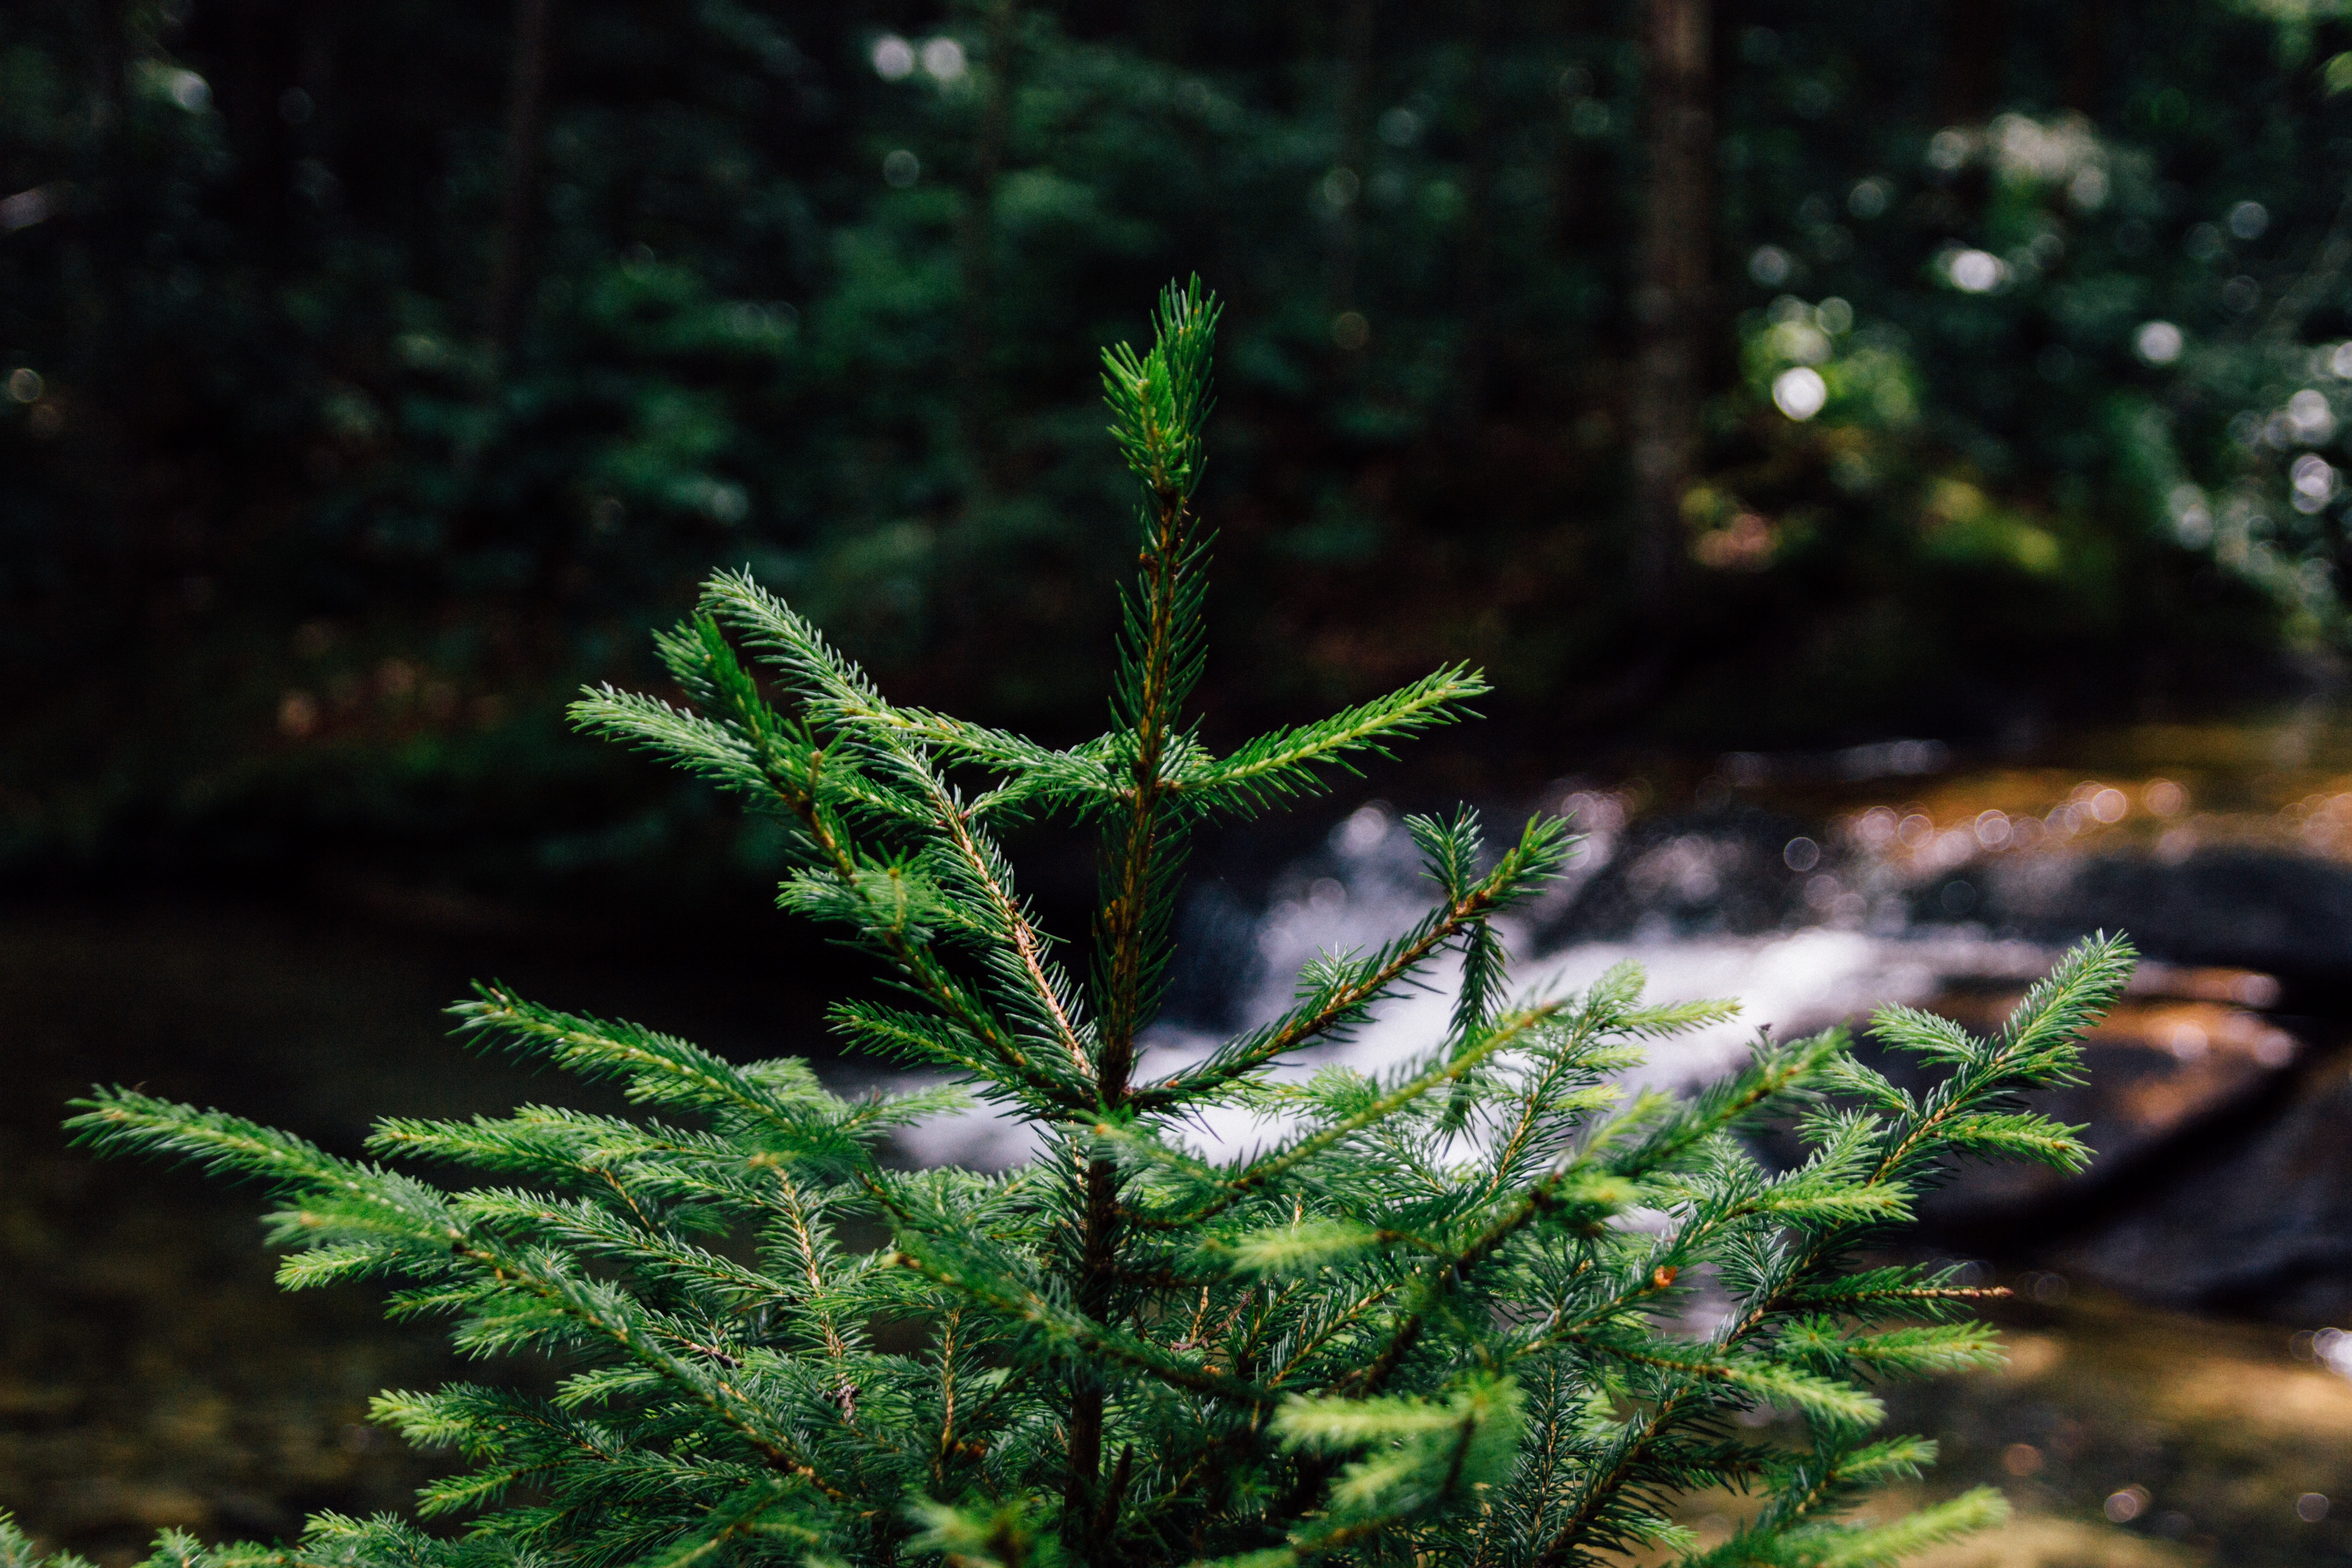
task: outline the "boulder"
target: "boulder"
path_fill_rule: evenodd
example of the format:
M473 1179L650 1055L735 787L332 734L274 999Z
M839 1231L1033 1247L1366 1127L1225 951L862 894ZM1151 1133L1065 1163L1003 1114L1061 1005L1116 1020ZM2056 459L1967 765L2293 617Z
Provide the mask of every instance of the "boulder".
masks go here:
M2062 1271L2161 1305L2245 1313L2305 1324L2352 1322L2352 1144L2345 1136L2352 1113L2352 1059L2340 1050L2317 1058L2251 1111L2234 1135L2182 1147L2173 1159L2144 1163L2129 1184L2128 1200L2092 1215L2042 1250L2047 1263Z
M1982 864L1967 874L1981 882L1983 919L2055 942L2097 929L2126 931L2144 952L2184 963L2240 965L2312 985L2331 986L2352 981L2352 866L2284 852L2250 848L2212 848L2175 859L2158 853L2021 857Z
M1549 951L1580 942L1704 935L1753 935L1819 923L1823 911L1808 903L1807 893L1832 852L1828 832L1801 819L1750 808L1663 815L1638 820L1612 843L1569 898L1538 913L1534 946Z

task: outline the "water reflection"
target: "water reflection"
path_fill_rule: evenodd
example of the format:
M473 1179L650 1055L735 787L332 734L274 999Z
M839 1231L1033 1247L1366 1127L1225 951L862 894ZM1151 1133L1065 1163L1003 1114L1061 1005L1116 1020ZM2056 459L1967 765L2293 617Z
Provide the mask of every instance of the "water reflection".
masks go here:
M2352 1550L2352 1530L2329 1503L2352 1492L2352 1384L2293 1355L2283 1331L2161 1314L2100 1292L2035 1290L2036 1279L2007 1278L2024 1298L2005 1315L2010 1363L2004 1371L1895 1392L1891 1420L1939 1436L1943 1457L1932 1481L1937 1496L1974 1483L2001 1485L2021 1513L2010 1530L1916 1560L1931 1568L2064 1563L2270 1565L2337 1561Z

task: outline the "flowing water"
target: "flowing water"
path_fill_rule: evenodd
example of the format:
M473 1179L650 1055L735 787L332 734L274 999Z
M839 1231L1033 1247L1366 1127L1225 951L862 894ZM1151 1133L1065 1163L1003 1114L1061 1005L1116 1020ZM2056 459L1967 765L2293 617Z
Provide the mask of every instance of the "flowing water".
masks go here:
M2109 1178L2079 1184L1962 1181L1920 1242L2016 1288L2007 1371L1897 1393L1895 1420L1942 1436L1946 1458L1926 1492L1999 1483L2019 1506L2017 1523L1930 1560L1947 1566L2352 1562L2352 1342L2330 1327L2352 1315L2352 728L2330 710L2299 710L2260 723L2124 731L2021 759L1969 762L1917 741L1810 757L1729 757L1677 787L1632 777L1562 781L1538 805L1573 812L1591 837L1575 872L1509 929L1520 984L1571 989L1631 958L1662 997L1740 996L1741 1019L1661 1047L1648 1076L1687 1083L1736 1061L1755 1027L1808 1031L1899 1000L1990 1023L2070 932L2109 921L2153 931L2162 962L2095 1045L2092 1097L2057 1108L2091 1125ZM592 1095L464 1054L437 1011L485 969L549 999L632 1016L741 1055L812 1047L769 1037L768 1018L814 1016L764 996L760 974L716 989L691 967L629 969L585 952L215 904L0 910L0 1502L43 1539L121 1564L165 1525L212 1536L284 1533L309 1510L395 1510L436 1467L364 1423L368 1394L461 1373L429 1330L385 1326L365 1290L281 1295L258 1242L258 1197L180 1173L87 1161L54 1131L63 1099L101 1078L226 1105L348 1149L374 1113L446 1114ZM1147 1061L1176 1066L1234 1024L1280 1007L1298 966L1320 951L1376 943L1428 905L1398 813L1360 802L1307 852L1207 888L1184 917L1191 968ZM1442 984L1392 1004L1349 1043L1297 1062L1390 1067L1433 1044L1450 1002ZM1023 1153L1019 1131L977 1115L929 1129L908 1156L1001 1163ZM1737 1500L1694 1499L1687 1519L1704 1536L1730 1529ZM1203 1146L1233 1150L1266 1133L1241 1121L1202 1129Z

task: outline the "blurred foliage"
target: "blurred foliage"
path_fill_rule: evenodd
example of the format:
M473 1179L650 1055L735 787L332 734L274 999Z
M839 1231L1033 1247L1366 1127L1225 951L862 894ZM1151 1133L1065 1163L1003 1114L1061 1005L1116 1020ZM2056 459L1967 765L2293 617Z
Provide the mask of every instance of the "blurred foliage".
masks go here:
M544 121L515 139L516 14L440 0L17 0L0 17L0 637L17 679L0 782L0 860L279 860L332 851L402 867L677 866L698 807L561 733L559 702L583 679L653 680L638 651L713 565L748 564L875 666L898 694L1067 737L1090 729L1111 646L1099 585L1121 572L1129 523L1082 363L1163 277L1198 270L1228 298L1221 457L1205 492L1223 554L1213 710L1235 731L1467 657L1498 683L1486 744L1527 768L1557 767L1572 735L1759 747L1899 731L1981 734L2114 702L2190 700L2337 641L2351 248L2352 27L2337 5L2134 0L1854 7L1809 0L1729 0L1716 6L1717 304L1704 472L1686 496L1687 571L1663 616L1627 595L1625 385L1643 313L1633 241L1644 196L1640 6L1591 0L1470 5L822 5L752 0L552 0ZM520 236L501 218L515 146L529 150ZM515 321L494 321L494 276L520 260Z

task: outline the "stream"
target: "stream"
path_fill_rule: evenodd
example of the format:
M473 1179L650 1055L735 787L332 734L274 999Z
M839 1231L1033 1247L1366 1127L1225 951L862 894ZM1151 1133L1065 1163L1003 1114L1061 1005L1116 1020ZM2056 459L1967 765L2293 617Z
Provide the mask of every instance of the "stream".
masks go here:
M1757 1026L1804 1033L1901 1001L1990 1028L2068 939L2100 926L2129 930L2153 960L2090 1047L2091 1085L2052 1097L2052 1112L2086 1125L2102 1158L2086 1178L1969 1170L1927 1207L1916 1246L2011 1288L2006 1371L1893 1391L1893 1425L1938 1435L1946 1458L1918 1495L2000 1484L2019 1510L2010 1527L1917 1560L1937 1566L2352 1563L2352 714L2307 705L2234 723L2124 728L2005 757L1959 757L1922 740L1806 755L1724 757L1679 777L1563 778L1535 801L1489 803L1498 838L1530 805L1573 815L1589 839L1573 872L1508 929L1519 985L1573 988L1631 958L1660 997L1739 996L1739 1020L1660 1046L1643 1076L1687 1085L1736 1062ZM458 936L338 912L160 896L137 902L0 904L0 1042L10 1068L0 1130L0 1502L39 1539L120 1568L167 1526L213 1537L286 1534L310 1510L396 1510L439 1465L364 1423L369 1394L464 1374L430 1328L385 1324L367 1289L280 1294L258 1239L259 1196L179 1171L85 1159L56 1132L64 1100L105 1079L231 1109L349 1149L374 1114L458 1115L535 1100L602 1106L596 1093L463 1051L439 1012L474 976L496 973L551 1003L628 1016L738 1055L824 1049L821 1037L769 1037L814 1015L821 972L709 975L492 931ZM1144 1069L1165 1071L1286 1001L1296 971L1318 952L1377 943L1429 903L1395 807L1343 800L1317 840L1274 859L1213 856L1181 919L1180 973ZM1349 1042L1292 1063L1389 1067L1431 1046L1451 1001L1442 984L1388 1005ZM978 1113L924 1128L905 1156L992 1164L1023 1157L1020 1131ZM1704 1538L1732 1529L1737 1500L1692 1499L1685 1519ZM1240 1149L1267 1131L1238 1119L1200 1130L1203 1149ZM828 1060L843 1083L882 1075Z

